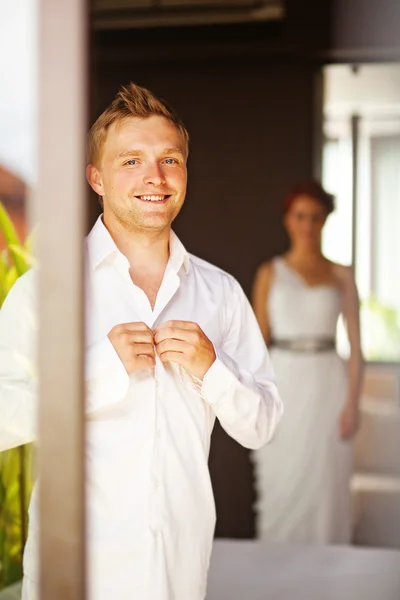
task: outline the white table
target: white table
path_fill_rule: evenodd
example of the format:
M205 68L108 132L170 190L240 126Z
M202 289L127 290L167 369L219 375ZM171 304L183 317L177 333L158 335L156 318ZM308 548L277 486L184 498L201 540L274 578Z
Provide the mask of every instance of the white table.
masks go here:
M393 550L340 546L320 547L305 546L268 545L259 541L215 540L210 570L207 600L400 600L400 551Z

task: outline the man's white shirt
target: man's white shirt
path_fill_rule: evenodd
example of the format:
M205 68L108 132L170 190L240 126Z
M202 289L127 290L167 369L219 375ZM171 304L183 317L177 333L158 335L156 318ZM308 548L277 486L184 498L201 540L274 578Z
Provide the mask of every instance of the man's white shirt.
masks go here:
M188 253L172 231L170 238L170 257L153 311L145 292L131 282L128 259L118 250L100 217L87 238L86 327L87 505L88 574L89 600L204 600L215 522L215 509L208 467L210 438L216 416L228 434L247 448L256 449L270 440L283 412L268 354L253 312L243 291L235 279L220 269ZM31 271L17 281L0 310L0 450L36 440L37 383L35 376L37 326L35 292L36 273ZM155 368L139 371L129 376L107 336L116 324L141 321L152 328L168 320L195 321L213 343L217 358L201 382L175 363L164 364L157 358ZM37 582L38 522L38 492L36 486L31 500L29 537L24 558L24 573L30 579Z

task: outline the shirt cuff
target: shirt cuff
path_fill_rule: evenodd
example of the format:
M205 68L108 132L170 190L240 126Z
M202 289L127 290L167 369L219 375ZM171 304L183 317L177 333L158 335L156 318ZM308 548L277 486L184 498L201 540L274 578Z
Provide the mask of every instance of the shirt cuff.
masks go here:
M201 394L203 398L208 404L213 405L217 403L231 388L237 386L238 382L236 375L231 371L218 356L204 377L202 383Z

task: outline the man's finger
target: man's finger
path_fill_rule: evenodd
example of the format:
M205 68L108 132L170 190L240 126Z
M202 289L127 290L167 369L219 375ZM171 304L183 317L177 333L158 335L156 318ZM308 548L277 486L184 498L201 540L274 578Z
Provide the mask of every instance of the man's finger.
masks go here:
M186 353L193 347L186 342L181 340L171 339L166 339L157 344L157 352L160 357L163 353L172 351L175 352Z
M195 329L183 329L178 327L170 326L162 329L156 332L154 336L154 341L157 345L163 341L163 340L170 339L185 341L194 345L198 344L202 336L201 330L197 328Z
M144 355L149 356L154 358L155 356L155 349L153 344L143 343L135 343L134 346L134 351L137 356L142 356Z
M164 363L169 362L173 362L179 364L184 367L188 367L189 362L186 355L184 353L180 352L168 351L169 352L165 352L160 356L160 360Z
M116 326L115 329L119 330L120 334L127 331L134 332L139 332L146 331L152 334L153 333L151 329L143 322L128 322L126 323L122 323Z
M129 343L143 343L154 344L154 337L152 332L144 331L126 331L122 334Z
M157 345L161 343L162 341L175 339L176 340L185 341L188 337L188 333L191 333L187 330L181 329L174 327L170 326L158 331L154 335L154 343Z
M154 331L156 332L163 329L171 327L174 328L182 329L187 330L194 330L199 329L199 325L196 323L191 321L175 320L171 320L162 323L157 326Z
M140 369L141 368L145 369L146 368L152 367L155 365L155 361L154 357L146 356L138 356L136 360L136 367Z

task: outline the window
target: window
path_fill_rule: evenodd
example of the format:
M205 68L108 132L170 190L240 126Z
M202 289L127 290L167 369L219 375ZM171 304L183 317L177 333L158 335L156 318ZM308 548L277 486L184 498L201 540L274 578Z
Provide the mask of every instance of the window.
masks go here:
M379 102L373 98L373 90L380 67L368 67L361 93L359 79L361 74L352 74L348 67L331 67L326 71L333 70L333 81L328 82L324 128L325 140L323 152L323 182L326 188L336 195L336 211L329 218L324 232L323 249L326 255L333 260L345 264L353 263L361 301L362 344L366 360L384 362L400 362L400 101L395 102L389 97L393 90L381 87ZM342 324L339 328L339 349L346 356L348 348ZM394 64L395 73L400 86L400 68ZM347 72L340 82L337 69ZM393 77L386 79L386 86L393 86ZM353 179L356 175L355 198L353 198ZM332 89L336 84L335 97ZM358 83L354 85L353 77Z

